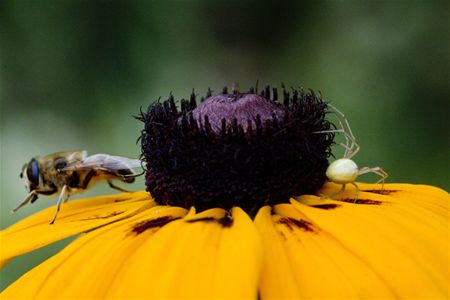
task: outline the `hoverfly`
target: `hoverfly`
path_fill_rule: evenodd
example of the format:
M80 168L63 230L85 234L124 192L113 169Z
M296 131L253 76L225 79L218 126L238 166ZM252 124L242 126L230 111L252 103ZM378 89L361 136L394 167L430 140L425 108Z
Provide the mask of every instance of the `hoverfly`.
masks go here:
M43 195L50 196L59 194L55 215L49 224L54 224L62 203L66 202L70 195L82 192L101 180L106 180L111 188L124 192L128 191L113 184L112 180L119 180L126 183L133 183L136 177L142 175L142 173L137 173L133 170L142 166L141 160L105 154L96 154L88 156L86 151L76 151L74 152L59 152L40 157L35 157L23 166L20 176L24 181L26 187L29 193L21 203L11 212L15 212L28 203L33 203L38 199L38 195Z

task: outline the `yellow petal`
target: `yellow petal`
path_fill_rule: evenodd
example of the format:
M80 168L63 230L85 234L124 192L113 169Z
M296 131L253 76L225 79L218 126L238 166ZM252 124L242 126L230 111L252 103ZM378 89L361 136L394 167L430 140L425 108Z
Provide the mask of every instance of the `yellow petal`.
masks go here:
M359 194L358 200L354 197L358 194L353 186L347 185L346 189L344 193L333 197L333 199L342 200L353 203L355 199L359 203L364 203L364 195L371 195L375 194L389 196L394 196L389 198L380 198L389 201L403 204L412 205L417 209L421 210L425 209L438 214L444 217L446 217L450 207L450 201L443 201L443 199L448 199L449 194L445 191L436 187L424 185L404 184L386 184L383 186L380 184L373 184L357 183L361 193L362 191L370 194ZM327 183L319 192L322 194L327 195L337 191L341 188L341 185L331 183Z
M354 198L355 191L350 189L345 193L336 197L339 201L326 200L326 203L336 205L331 209L310 206L315 201L312 196L301 197L300 202L292 201L292 206L316 228L317 233L311 242L301 238L305 257L312 256L316 257L316 263L308 265L309 259L303 260L301 264L309 275L322 280L320 285L336 290L336 294L345 297L361 296L366 297L385 297L389 295L402 298L445 298L449 296L449 284L450 280L449 267L449 238L450 234L449 219L449 194L433 187L410 185L384 185L384 191L380 194L378 185L359 184L360 189L371 192L359 192L358 204L343 202ZM321 288L318 283L312 293L321 293ZM327 262L328 268L320 267L322 262ZM333 186L328 185L325 189L333 192ZM314 284L307 284L304 288L312 288ZM280 205L277 212L283 215L287 212L280 212ZM318 248L312 252L313 244ZM321 252L321 260L317 256Z
M286 237L280 234L276 227L271 215L271 207L266 206L259 210L254 222L260 233L264 250L264 254L261 279L259 284L260 294L263 299L273 299L277 298L282 299L298 299L302 295L300 291L298 281L302 279L297 277L295 273L298 269L296 265L292 263L286 244Z
M63 299L93 299L104 298L117 273L128 266L127 260L136 251L153 235L164 225L175 219L180 218L186 214L186 210L178 207L155 206L133 217L116 222L82 235L58 254L49 259L27 273L5 290L1 295L1 299L28 299L32 298ZM151 286L151 282L145 282L146 289ZM156 270L146 270L151 273Z
M231 218L222 210L214 209L195 215L190 214L185 219L172 222L164 227L132 254L112 283L110 292L106 297L113 298L203 298L250 298L255 299L257 295L257 284L261 262L261 247L259 237L251 220L240 208L233 208Z
M156 205L147 192L135 192L109 196L105 196L73 201L63 204L60 212L56 221L53 225L48 225L55 212L55 207L50 207L23 220L0 232L1 253L0 254L0 266L13 257L23 254L78 233L87 231L131 216L144 209Z

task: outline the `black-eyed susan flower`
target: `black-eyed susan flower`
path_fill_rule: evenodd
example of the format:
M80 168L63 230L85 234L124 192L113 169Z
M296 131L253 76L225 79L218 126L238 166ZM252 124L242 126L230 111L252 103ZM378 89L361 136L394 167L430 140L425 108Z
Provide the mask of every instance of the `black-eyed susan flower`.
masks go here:
M6 229L1 232L1 265L15 257L69 236L80 234L75 240L60 252L25 274L1 293L2 299L27 298L70 298L75 299L120 298L342 298L449 298L449 197L446 192L430 186L402 184L371 185L359 183L360 192L355 202L355 190L349 189L332 199L323 199L309 194L331 194L340 189L339 185L324 182L333 135L310 133L329 130L332 126L325 118L327 104L314 94L294 91L289 95L285 90L282 104L278 104L276 91L266 89L258 96L254 92L211 95L197 106L194 95L190 100L181 101L181 111L177 110L173 99L152 105L139 118L146 124L141 137L143 160L147 161L146 179L147 191L73 201L65 204L54 226L47 225L54 212L54 207L44 210Z

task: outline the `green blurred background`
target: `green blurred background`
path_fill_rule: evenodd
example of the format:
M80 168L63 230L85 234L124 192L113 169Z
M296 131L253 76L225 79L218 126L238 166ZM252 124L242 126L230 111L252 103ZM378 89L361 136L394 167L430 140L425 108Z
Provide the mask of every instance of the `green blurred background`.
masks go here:
M431 184L448 190L449 144L448 132L450 51L450 9L448 1L299 1L292 2L228 1L41 1L1 0L0 6L1 196L1 229L53 203L55 199L43 198L13 215L9 213L27 194L18 175L22 165L32 157L57 151L85 149L92 153L106 153L134 157L140 153L136 140L143 125L131 117L162 95L165 99L171 90L177 98L188 97L193 87L201 95L209 87L219 92L223 86L239 82L243 90L259 80L261 86L266 84L298 86L320 90L325 98L344 111L361 146L361 150L355 159L360 166L382 166L390 173L389 182L401 182ZM68 241L64 241L12 261L1 272L1 289L25 271L56 251ZM84 194L90 196L114 192L103 183ZM131 188L142 189L144 181L140 180ZM362 180L371 182L375 179L369 176Z

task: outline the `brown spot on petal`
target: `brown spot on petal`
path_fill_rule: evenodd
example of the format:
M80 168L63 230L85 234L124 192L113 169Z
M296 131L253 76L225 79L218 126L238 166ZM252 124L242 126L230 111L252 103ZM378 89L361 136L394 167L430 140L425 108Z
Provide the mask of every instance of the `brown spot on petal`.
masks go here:
M215 218L211 217L203 217L205 218L192 219L185 221L189 223L204 222L215 222L216 220Z
M233 224L233 219L227 216L226 216L222 218L218 220L217 220L220 225L222 225L222 227L231 227Z
M116 199L113 201L117 203L118 202L122 202L127 201L132 199L132 197L124 197L120 199Z
M122 211L115 211L107 215L99 217L99 218L104 219L116 216L121 214L125 212Z
M173 218L170 216L165 216L155 219L154 219L142 221L138 223L133 226L132 232L136 234L139 234L149 229L154 228L159 228L175 220L179 219L179 217L175 218Z
M293 218L282 218L277 222L280 224L282 224L292 231L294 230L294 226L295 227L299 228L305 231L313 232L317 231L314 229L314 225L310 222L303 219L298 220Z
M393 193L398 192L398 190L385 190L387 189L380 190L382 189L378 190L377 189L373 190L361 190L364 192L374 193L384 195L389 195Z
M338 207L340 207L340 205L336 204L328 203L330 204L325 204L311 205L311 207L323 209L329 210L327 209L334 209Z
M98 219L107 219L121 214L125 212L122 211L115 211L105 215L94 215L91 217L82 219L74 220L75 221L95 220Z
M228 216L226 216L219 219L216 219L212 217L207 217L196 219L187 220L188 223L203 222L216 222L222 226L223 227L231 227L233 223L233 219Z
M351 198L348 198L344 199L339 199L339 201L340 201L357 204L375 205L380 205L384 202L381 201L369 199L358 199L355 201L356 200Z

